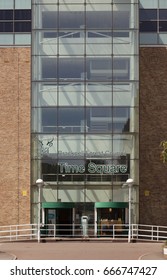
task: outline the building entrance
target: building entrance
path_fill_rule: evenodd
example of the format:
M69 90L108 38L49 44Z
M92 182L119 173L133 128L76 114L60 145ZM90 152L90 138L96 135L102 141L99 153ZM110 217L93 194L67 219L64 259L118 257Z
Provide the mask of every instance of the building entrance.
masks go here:
M63 236L71 236L73 234L72 229L72 208L66 209L68 208L64 208L60 209L56 209L56 218L57 230L57 234Z
M69 209L64 208L60 209L46 209L45 220L45 224L48 224L48 227L52 228L51 224L56 226L56 235L62 235L66 236L72 235L72 210L74 209Z
M43 213L43 221L47 228L47 235L54 236L75 236L83 236L82 222L81 221L83 216L87 218L87 234L89 237L98 236L106 236L113 237L113 235L122 235L127 232L126 225L128 218L128 202L100 202L84 204L74 203L59 203L61 202L53 203L48 202L42 203Z
M97 221L98 227L97 232L98 236L103 236L103 235L112 237L114 234L119 235L123 234L125 228L124 224L125 225L127 217L128 209L128 203L120 202L104 202L102 203L98 202L100 203L95 203L95 205L97 212Z
M58 236L69 236L73 235L73 205L66 203L45 203L43 204L44 212L44 219L46 226L47 224L48 231L48 235L52 235L54 228L55 226L55 235Z

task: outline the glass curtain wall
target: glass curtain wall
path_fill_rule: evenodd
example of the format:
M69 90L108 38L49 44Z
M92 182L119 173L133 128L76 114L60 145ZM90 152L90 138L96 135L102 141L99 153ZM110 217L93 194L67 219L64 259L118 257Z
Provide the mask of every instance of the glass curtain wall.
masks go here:
M122 190L123 183L130 177L134 179L135 185L133 189L134 213L134 221L137 215L138 169L138 104L138 0L106 0L102 1L98 0L59 0L32 0L32 23L32 41L32 185L35 185L36 178L42 178L45 182L42 200L46 202L72 202L86 206L96 202L128 202L128 190ZM37 197L36 189L33 187L32 197L33 209L35 209ZM35 219L35 210L33 210L33 222Z

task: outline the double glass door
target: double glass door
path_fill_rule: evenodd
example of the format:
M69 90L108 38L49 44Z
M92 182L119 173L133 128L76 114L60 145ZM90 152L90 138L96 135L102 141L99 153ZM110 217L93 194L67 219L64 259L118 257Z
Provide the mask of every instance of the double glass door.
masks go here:
M55 234L59 236L70 236L73 234L72 225L72 219L73 209L71 208L60 208L56 209L46 209L45 216L45 224L47 224L48 230L48 234L52 235L54 228L55 226Z

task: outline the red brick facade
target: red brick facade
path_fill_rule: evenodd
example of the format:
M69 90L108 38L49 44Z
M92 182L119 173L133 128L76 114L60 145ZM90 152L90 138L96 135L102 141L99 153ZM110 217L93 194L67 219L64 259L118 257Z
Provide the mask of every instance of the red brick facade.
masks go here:
M139 206L139 222L144 224L167 225L167 166L160 161L160 142L163 140L167 140L167 48L152 48L146 47L148 48L140 48L140 173Z
M19 224L30 223L30 144L30 65L30 48L1 48L0 51L0 140L0 157L1 161L0 170L0 207L1 211L0 220L0 225L8 224ZM140 48L140 177L139 200L139 222L144 224L167 225L167 165L162 164L160 160L160 142L167 139L167 48Z
M0 225L30 223L30 48L1 48L0 51L0 125L0 157L1 161L0 168L0 207L1 211L0 220Z

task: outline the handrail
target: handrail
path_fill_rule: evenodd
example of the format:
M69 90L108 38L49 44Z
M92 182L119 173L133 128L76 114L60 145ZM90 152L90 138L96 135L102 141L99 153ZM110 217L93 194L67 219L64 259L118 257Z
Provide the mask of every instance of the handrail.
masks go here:
M106 238L115 240L118 239L128 239L129 225L127 224L114 224L107 227L99 224L96 229L94 224L88 224L85 229L82 224L40 224L40 239L47 238L52 238L50 239L61 238L94 238L98 237L98 240ZM38 224L22 224L18 225L0 226L0 242L7 241L32 240L38 240ZM135 224L131 224L131 240L142 240L158 242L162 242L167 239L167 226L155 225Z

